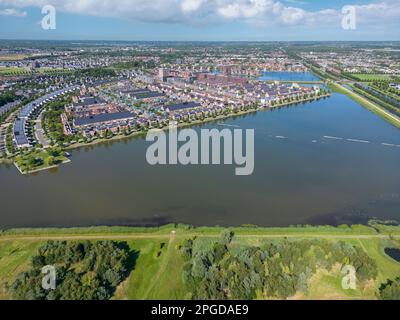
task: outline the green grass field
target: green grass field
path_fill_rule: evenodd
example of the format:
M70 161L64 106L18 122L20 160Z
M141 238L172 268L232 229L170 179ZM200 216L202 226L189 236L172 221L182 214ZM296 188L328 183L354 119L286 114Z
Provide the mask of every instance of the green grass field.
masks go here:
M385 80L389 80L391 79L390 75L382 74L352 74L352 76L360 80L361 81L376 81Z
M30 258L40 245L40 242L30 241L8 241L6 242L0 242L0 299L8 299L9 297L6 288L6 284L12 282L15 278L17 274L29 268Z
M179 246L184 240L194 236L213 239L221 233L222 228L201 228L195 229L184 226L175 226L170 225L159 228L136 228L120 227L110 228L106 227L90 228L58 229L32 229L12 230L0 232L0 299L9 299L7 284L12 283L19 273L28 269L30 260L40 245L50 239L61 240L81 240L86 239L94 241L103 239L127 242L133 254L136 258L129 276L118 288L114 296L117 300L135 299L139 300L152 299L190 299L189 293L185 289L182 274L184 262L179 250ZM400 247L400 227L383 227L378 229L366 226L359 226L347 227L343 226L339 228L330 227L278 228L258 228L252 227L232 229L235 233L234 245L259 245L265 242L282 240L287 237L292 241L308 238L325 239L332 241L342 241L361 246L371 258L375 260L378 266L379 274L377 281L363 286L363 289L346 291L342 289L340 270L319 270L310 282L310 290L307 296L296 296L292 299L376 299L376 293L380 284L390 278L400 276L400 264L389 257L384 252L384 247Z
M42 68L31 70L27 68L15 67L1 67L0 70L0 75L7 76L19 76L23 75L42 74L66 74L74 72L71 70L60 69Z
M23 60L30 57L28 56L30 55L22 54L10 54L6 55L1 55L0 57L0 61L18 61Z
M125 299L143 300L148 299L184 299L185 295L184 287L180 270L181 270L183 263L177 247L175 247L176 241L170 241L164 242L160 240L140 240L129 242L130 248L139 254L134 270L128 278L119 288L116 293L114 298L122 300Z
M31 71L25 68L11 67L7 67L3 68L0 68L0 75L14 76L19 75L26 75L31 74Z

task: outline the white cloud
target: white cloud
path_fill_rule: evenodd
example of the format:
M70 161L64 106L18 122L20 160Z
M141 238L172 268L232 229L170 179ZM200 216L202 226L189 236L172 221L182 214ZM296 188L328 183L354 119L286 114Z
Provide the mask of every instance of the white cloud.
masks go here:
M305 19L307 14L305 10L299 8L289 7L288 8L284 8L282 11L281 18L284 23L290 25L298 24L299 23Z
M197 11L201 6L203 4L203 0L183 0L181 4L181 9L182 7L183 12L189 13Z
M356 10L359 21L369 23L367 22L373 23L377 20L384 19L388 19L392 20L394 19L399 21L400 15L400 1L393 0L391 1L386 1L377 3L373 3L365 5L355 5Z
M276 16L278 16L283 7L281 3L271 0L236 0L232 1L218 1L219 5L216 6L216 10L219 15L223 18L228 19L252 19Z
M306 3L306 2L298 0L285 0L286 3L301 5L307 4Z
M179 23L192 24L221 23L225 21L242 21L259 24L270 23L293 26L303 25L324 26L335 23L339 27L342 15L340 10L332 9L313 11L308 11L295 6L301 4L301 0L286 0L292 7L277 0L117 0L0 0L0 5L7 5L15 8L34 7L40 7L51 4L61 11L78 14L126 19L145 22ZM368 24L384 24L391 21L397 21L400 15L400 0L377 0L367 5L356 5L358 22Z
M0 16L6 16L21 17L25 17L27 16L27 12L15 9L16 8L10 8L6 9L0 9Z

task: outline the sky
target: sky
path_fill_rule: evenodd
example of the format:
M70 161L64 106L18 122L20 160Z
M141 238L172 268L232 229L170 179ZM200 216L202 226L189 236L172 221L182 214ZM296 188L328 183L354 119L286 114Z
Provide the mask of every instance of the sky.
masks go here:
M393 41L400 40L400 0L239 0L57 0L0 0L0 39L70 40L143 40L152 41L156 40L167 41L321 41L358 40L367 41L382 40ZM56 19L55 30L43 30L41 21L45 16L42 12L43 7L49 5L55 7ZM351 10L343 12L344 6L350 6Z

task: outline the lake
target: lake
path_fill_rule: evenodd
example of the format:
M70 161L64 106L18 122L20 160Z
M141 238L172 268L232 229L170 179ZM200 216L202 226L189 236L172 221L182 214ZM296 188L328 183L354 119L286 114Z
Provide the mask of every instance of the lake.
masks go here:
M255 173L250 176L234 176L234 166L149 166L144 155L149 144L142 138L133 138L72 151L72 162L57 169L23 177L13 166L0 165L0 227L62 226L115 225L158 225L172 222L212 226L216 225L233 226L252 224L263 226L285 226L295 224L322 224L363 223L370 217L400 220L400 130L390 125L343 95L334 94L331 98L272 111L262 111L250 115L228 119L222 122L205 124L195 128L227 128L233 127L255 129Z
M313 74L309 72L283 72L274 71L270 72L263 72L261 76L257 79L260 80L267 80L290 81L299 82L304 81L308 82L309 81L322 81L318 77Z

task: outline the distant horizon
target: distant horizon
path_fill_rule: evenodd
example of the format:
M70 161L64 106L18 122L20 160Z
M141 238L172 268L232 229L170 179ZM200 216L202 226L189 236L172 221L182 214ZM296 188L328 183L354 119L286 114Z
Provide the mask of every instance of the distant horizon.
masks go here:
M29 41L48 42L52 41L63 42L162 42L166 43L170 42L181 43L205 43L209 42L218 43L283 43L372 43L380 43L391 42L400 43L400 40L121 40L99 39L48 39L10 38L0 38L0 41Z

